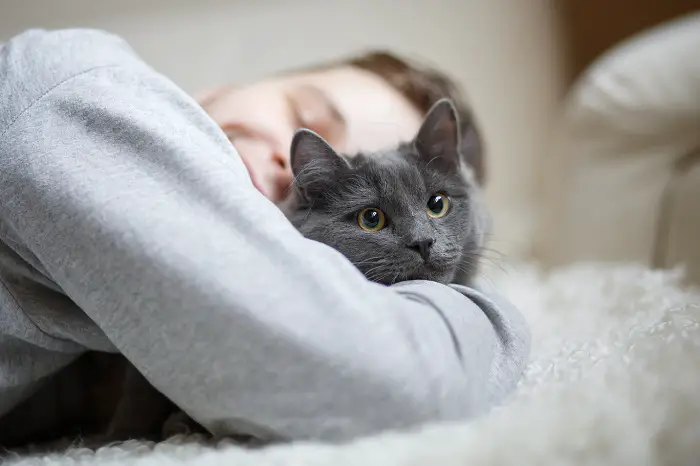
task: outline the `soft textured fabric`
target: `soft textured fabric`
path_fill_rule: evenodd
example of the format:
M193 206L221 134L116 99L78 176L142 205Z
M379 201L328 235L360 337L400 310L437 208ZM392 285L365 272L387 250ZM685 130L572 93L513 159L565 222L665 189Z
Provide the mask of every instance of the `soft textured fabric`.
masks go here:
M490 283L521 308L532 329L532 356L517 390L505 405L476 421L433 425L409 433L377 435L338 447L314 442L249 451L223 442L216 448L199 444L196 438L177 437L157 445L135 441L100 449L96 453L76 445L65 452L42 456L4 455L11 466L112 466L127 464L135 466L279 466L575 466L697 466L700 453L700 293L679 288L682 275L679 271L653 271L638 265L581 264L542 275L535 267L521 265L487 273Z
M512 391L523 369L529 346L528 329L518 311L502 299L467 288L417 281L386 287L367 281L345 258L329 247L303 238L274 206L254 189L245 168L223 133L186 94L140 61L123 41L100 31L29 31L7 43L0 52L0 378L0 413L4 414L86 350L121 352L161 391L216 435L237 430L267 439L344 439L381 430L407 427L433 420L459 420L483 413ZM44 412L23 422L43 422L53 414Z

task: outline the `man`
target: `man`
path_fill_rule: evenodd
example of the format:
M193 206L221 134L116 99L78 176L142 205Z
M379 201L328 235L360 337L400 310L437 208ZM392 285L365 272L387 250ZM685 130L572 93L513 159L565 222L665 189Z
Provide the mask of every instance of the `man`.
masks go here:
M301 237L276 207L291 183L287 147L295 129L304 125L322 134L341 151L372 150L412 137L429 105L453 89L447 80L382 54L307 72L278 77L242 88L224 87L204 94L199 104L142 62L121 39L95 30L29 31L14 38L0 50L0 360L0 426L5 432L19 429L18 418L31 429L57 414L30 408L40 390L57 412L67 398L79 396L64 388L73 361L88 351L121 353L160 391L215 435L237 432L268 440L311 439L341 440L386 429L405 428L429 421L463 419L485 411L510 392L520 376L529 348L528 332L520 314L508 304L470 289L419 281L387 287L369 282L338 251ZM36 415L13 415L19 408Z

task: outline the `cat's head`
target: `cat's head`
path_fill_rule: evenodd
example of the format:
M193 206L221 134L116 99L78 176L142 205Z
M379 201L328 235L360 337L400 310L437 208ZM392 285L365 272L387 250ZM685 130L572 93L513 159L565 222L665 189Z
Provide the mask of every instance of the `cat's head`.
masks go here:
M449 283L457 277L468 280L474 274L480 257L487 226L484 204L472 170L467 161L476 155L462 153L457 112L449 100L443 99L436 103L427 114L415 138L393 150L377 153L348 156L337 153L322 137L309 130L299 130L291 143L291 164L295 177L294 208L286 214L305 237L328 244L342 253L371 280L387 284L413 279L424 279Z

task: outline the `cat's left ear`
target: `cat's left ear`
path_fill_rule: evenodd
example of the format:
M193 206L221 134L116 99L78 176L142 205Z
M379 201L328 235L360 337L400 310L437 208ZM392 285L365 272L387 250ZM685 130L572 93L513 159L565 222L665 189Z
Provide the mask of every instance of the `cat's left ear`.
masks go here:
M306 173L307 176L313 176L320 172L321 174L341 170L348 165L325 139L313 131L306 129L298 129L294 135L290 149L290 162L293 174L296 177L304 176L306 171L314 173Z
M293 174L295 178L294 184L297 192L307 199L322 196L329 184L333 185L334 181L345 173L348 163L332 147L323 137L308 129L299 129L295 134L291 143L290 152L290 162Z

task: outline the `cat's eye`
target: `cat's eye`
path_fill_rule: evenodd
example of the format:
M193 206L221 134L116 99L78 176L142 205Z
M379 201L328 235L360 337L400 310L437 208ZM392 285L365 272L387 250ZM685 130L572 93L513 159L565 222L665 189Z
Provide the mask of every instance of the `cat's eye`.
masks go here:
M449 210L450 202L449 197L443 193L436 193L430 197L427 203L426 207L426 211L428 215L432 218L439 218L443 217L447 214Z
M376 208L365 208L358 214L357 219L358 225L364 230L370 232L375 232L380 230L385 227L386 219L384 213L380 210Z

